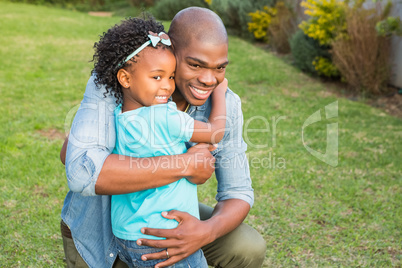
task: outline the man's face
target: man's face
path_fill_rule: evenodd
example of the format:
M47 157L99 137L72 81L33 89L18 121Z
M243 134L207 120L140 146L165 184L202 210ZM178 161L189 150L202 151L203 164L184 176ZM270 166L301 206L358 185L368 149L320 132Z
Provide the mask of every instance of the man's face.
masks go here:
M203 105L218 84L222 82L225 76L226 67L228 63L228 43L216 44L206 42L202 43L194 39L189 42L188 47L179 47L175 50L176 62L176 72L175 81L177 88L181 93L187 102L193 105L198 106Z

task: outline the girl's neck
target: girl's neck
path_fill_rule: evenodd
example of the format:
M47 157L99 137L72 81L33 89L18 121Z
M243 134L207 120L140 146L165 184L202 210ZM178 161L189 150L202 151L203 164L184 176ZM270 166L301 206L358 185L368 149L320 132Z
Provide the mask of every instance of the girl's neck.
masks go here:
M123 97L122 110L122 112L125 112L137 109L143 107L142 105L137 102L133 101L129 99L127 99Z
M176 104L178 110L183 111L185 111L189 104L188 103L180 92L180 91L176 89L172 95L173 100Z
M189 105L189 104L185 99L181 93L180 93L177 89L172 95L173 100L176 104L178 110L182 111L186 111ZM141 105L137 102L130 99L126 99L123 97L122 113L123 112L125 112L137 109L144 106Z

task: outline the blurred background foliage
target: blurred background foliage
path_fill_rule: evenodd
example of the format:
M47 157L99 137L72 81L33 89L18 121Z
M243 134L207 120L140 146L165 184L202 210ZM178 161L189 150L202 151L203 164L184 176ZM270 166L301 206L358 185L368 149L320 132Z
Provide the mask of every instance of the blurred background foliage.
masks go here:
M203 6L207 6L219 14L231 34L238 34L243 39L230 35L230 68L227 73L232 89L240 95L246 124L256 115L272 120L272 124L285 115L286 120L281 120L277 131L249 133L248 156L250 160L269 159L269 168L250 168L257 200L247 221L265 236L268 246L265 267L401 267L402 254L400 229L401 217L401 142L401 120L385 113L402 117L401 109L386 106L386 113L354 100L341 97L346 89L362 95L373 87L373 95L386 93L387 87L381 82L377 88L366 82L376 77L371 71L375 70L380 77L389 75L389 39L400 32L400 19L387 14L387 1L378 1L370 7L355 6L352 0L343 15L340 34L334 33L328 43L319 42L322 33L311 36L298 26L305 21L306 27L315 23L322 17L332 21L330 14L323 13L321 17L314 17L315 12L334 1L238 1L211 0L196 2ZM64 267L59 225L60 210L66 193L65 172L58 158L66 130L66 113L79 105L90 70L93 43L99 34L126 16L136 16L143 11L149 11L161 20L160 11L171 17L186 4L196 5L195 1L117 1L50 1L26 0L12 1L49 6L55 6L81 12L68 12L62 9L4 3L0 0L0 36L2 64L0 70L1 111L0 148L0 267ZM325 105L339 100L339 167L333 168L313 159L305 150L300 137L300 129L304 120L319 109L323 113ZM313 126L305 133L310 145L325 153L327 124L336 122L332 119ZM217 180L211 179L199 191L202 202L213 206ZM333 72L333 65L340 74L329 79L347 82L339 88L338 83L320 83L313 77L325 77L317 69ZM119 17L106 18L92 17L82 13L89 11L108 11ZM275 159L286 159L286 169L275 168ZM270 144L269 150L253 148L252 144L261 144L266 142ZM305 75L282 60L289 61L310 75ZM289 42L290 52L281 51L286 47L277 40ZM385 98L379 98L378 107L384 108ZM354 77L347 77L343 72L349 68ZM258 120L248 126L259 130ZM371 51L362 49L362 44L367 44ZM241 39L259 43L253 45ZM260 31L256 37L253 28ZM267 10L271 18L266 19Z
M288 55L293 64L300 69L312 75L328 79L341 81L347 84L349 92L371 96L388 94L391 89L387 85L391 75L390 64L390 40L393 35L402 35L401 18L389 16L392 8L392 2L388 0L253 0L246 1L240 0L86 0L8 0L12 2L20 2L41 5L50 5L84 12L93 11L108 11L117 16L138 16L144 11L149 12L158 19L166 21L171 20L178 11L190 6L197 6L209 8L220 16L230 34L239 36L247 40L266 44L266 47L281 55ZM365 44L372 44L368 48Z

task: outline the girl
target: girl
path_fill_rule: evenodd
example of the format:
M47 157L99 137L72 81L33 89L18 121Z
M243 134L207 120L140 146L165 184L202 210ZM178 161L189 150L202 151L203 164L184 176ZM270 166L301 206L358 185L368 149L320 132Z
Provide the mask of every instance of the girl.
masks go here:
M175 88L174 78L176 62L169 38L163 31L163 26L151 18L145 19L131 18L109 29L94 46L95 50L93 71L96 75L95 83L99 86L104 85L108 93L113 95L119 105L115 108L116 142L114 153L138 158L182 154L187 150L185 143L189 141L195 142L218 143L224 135L226 109L225 96L227 80L219 85L212 94L212 107L208 123L195 120L184 112L178 111L175 103L169 100ZM151 248L137 245L136 240L140 238L162 239L158 237L141 234L141 227L162 228L171 229L178 225L178 221L163 218L161 213L173 209L186 212L199 219L197 192L196 186L184 178L164 186L128 194L112 196L112 229L121 248L120 258L131 267L153 267L162 260L142 261L140 255L166 250L166 258L170 257L166 249ZM202 251L199 250L187 258L171 267L208 267ZM137 160L136 164L147 166L147 164ZM172 164L161 161L160 166Z

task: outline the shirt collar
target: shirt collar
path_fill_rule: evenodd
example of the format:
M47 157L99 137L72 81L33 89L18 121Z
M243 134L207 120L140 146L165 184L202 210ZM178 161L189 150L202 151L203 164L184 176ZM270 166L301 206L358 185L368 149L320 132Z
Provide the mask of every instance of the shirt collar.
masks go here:
M209 105L210 99L209 97L204 104L200 106L196 106L190 105L189 109L188 109L187 113L190 114L196 110L198 111L202 111L206 110ZM169 101L173 101L173 98L171 97L167 100Z

